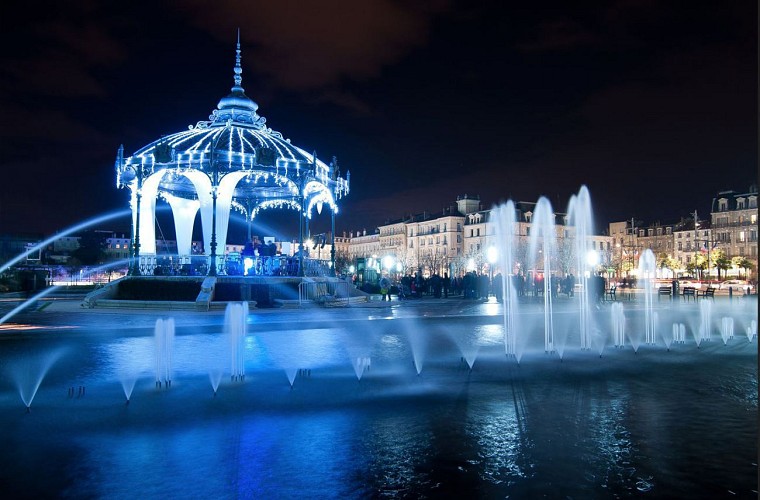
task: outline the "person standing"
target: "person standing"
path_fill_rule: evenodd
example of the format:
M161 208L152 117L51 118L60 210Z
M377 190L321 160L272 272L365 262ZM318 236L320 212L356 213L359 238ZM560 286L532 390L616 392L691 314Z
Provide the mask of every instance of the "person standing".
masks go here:
M391 284L389 279L387 276L383 276L379 281L380 291L382 296L381 300L385 301L386 299L390 302L390 290Z

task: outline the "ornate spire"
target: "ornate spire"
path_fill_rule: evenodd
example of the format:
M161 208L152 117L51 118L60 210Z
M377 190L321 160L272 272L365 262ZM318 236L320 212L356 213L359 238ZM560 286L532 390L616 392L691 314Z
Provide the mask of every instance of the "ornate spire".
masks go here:
M229 95L221 99L209 118L214 126L225 125L233 122L252 126L259 128L264 127L265 119L257 114L258 105L252 100L246 96L242 87L242 71L241 58L240 31L238 27L237 37L236 54L234 70L234 84Z
M240 30L238 27L237 34L236 57L236 61L234 71L234 81L235 85L232 89L233 91L237 90L244 91L241 85L242 81L241 53L240 42Z

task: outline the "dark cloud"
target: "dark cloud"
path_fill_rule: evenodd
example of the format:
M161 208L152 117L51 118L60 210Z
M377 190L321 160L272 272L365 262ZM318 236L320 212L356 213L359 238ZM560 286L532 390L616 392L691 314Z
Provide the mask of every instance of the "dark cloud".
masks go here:
M558 51L575 49L581 47L595 44L600 42L599 37L591 32L585 29L582 25L571 19L556 19L548 21L542 22L536 31L535 36L529 40L517 44L521 51L530 52Z
M331 88L345 80L364 80L378 76L385 67L398 62L411 50L425 44L429 37L430 24L434 16L448 9L448 1L398 2L390 0L369 0L358 2L350 0L327 0L319 2L302 2L291 0L275 2L263 1L242 2L234 0L223 0L212 3L201 1L178 3L176 7L188 17L202 30L208 30L217 38L229 43L239 26L245 49L245 58L255 72L266 75L279 87L298 91L314 89Z
M125 193L113 189L113 158L120 142L130 151L204 118L231 86L235 30L240 27L243 40L244 86L274 128L325 159L337 154L343 171L352 170L352 193L342 201L338 229L370 227L409 212L438 211L464 193L481 195L484 208L508 198L534 202L543 193L560 210L581 184L588 184L597 207L611 217L674 217L680 209L703 209L717 189L742 187L757 174L757 4L746 0L721 5L625 0L579 4L549 1L538 5L487 0L473 4L454 0L422 3L387 0L306 2L138 0L127 3L43 0L33 3L3 3L0 40L0 167L6 176L0 192L0 232L37 224L48 231L100 210L126 206Z

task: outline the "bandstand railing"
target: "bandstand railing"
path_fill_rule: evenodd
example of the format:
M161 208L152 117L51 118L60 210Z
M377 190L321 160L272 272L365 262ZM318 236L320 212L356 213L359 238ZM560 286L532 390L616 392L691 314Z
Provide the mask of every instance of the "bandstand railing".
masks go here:
M250 267L246 270L246 258L223 256L217 257L217 275L238 276L299 276L299 257L278 255L276 256L260 256L250 257ZM210 263L210 257L203 255L149 255L140 255L138 263L140 274L148 276L156 275L161 276L207 276ZM325 277L334 276L330 261L310 258L304 258L304 276L311 277Z
M348 306L350 302L350 283L346 281L329 281L321 282L313 281L309 282L306 281L299 283L299 307L305 303L310 302L314 302L326 305L343 306Z

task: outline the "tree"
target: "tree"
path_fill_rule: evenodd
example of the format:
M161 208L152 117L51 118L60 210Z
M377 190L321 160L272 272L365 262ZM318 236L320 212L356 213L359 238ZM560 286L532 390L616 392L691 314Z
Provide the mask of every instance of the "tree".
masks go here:
M674 275L679 266L679 262L673 257L665 252L661 252L657 257L657 266L661 269L667 269L671 271Z
M699 252L694 258L687 263L686 268L691 275L696 275L698 279L702 279L702 271L707 268L707 259L705 255Z
M350 264L350 257L347 251L341 249L335 251L335 268L338 274L348 273L348 268Z
M731 266L731 261L726 255L724 250L720 249L715 249L712 253L711 257L712 263L718 270L718 280L722 279L721 278L721 270L727 271Z
M744 270L745 278L748 278L750 273L755 267L753 262L744 256L736 256L731 259L732 266Z
M87 231L81 234L79 241L79 248L73 251L71 256L83 265L93 265L102 264L105 258L106 233L99 231Z

